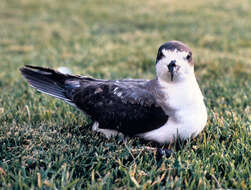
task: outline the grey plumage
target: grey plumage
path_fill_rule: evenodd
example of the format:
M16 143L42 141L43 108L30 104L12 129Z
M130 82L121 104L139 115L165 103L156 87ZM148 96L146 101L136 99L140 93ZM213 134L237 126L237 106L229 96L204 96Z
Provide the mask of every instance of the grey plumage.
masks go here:
M127 135L133 135L149 131L158 128L167 121L168 117L157 102L154 93L149 93L149 81L140 79L110 80L103 80L80 76L75 76L67 74L63 74L54 70L46 68L31 66L26 66L20 69L22 73L31 85L39 91L61 99L68 103L73 104L91 117L94 121L98 121L100 124L99 128L108 129L115 129Z
M183 43L176 41L170 41L160 46L156 59L156 65L155 65L157 77L153 80L136 79L108 80L96 79L89 77L66 74L61 73L52 69L32 66L26 66L20 69L22 73L31 85L39 91L61 99L70 104L75 106L91 117L94 122L93 129L103 133L107 136L114 134L122 133L128 136L138 136L147 140L152 140L161 143L168 143L172 142L179 137L186 139L198 135L205 126L207 119L207 112L201 91L197 83L194 73L194 65L192 57L192 51Z

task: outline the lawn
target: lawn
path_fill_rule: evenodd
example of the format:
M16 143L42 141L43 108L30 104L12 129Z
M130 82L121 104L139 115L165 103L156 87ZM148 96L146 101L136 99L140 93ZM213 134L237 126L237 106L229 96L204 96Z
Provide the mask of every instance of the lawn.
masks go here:
M137 0L77 0L73 1L63 0L1 0L0 9L0 189L136 189L214 189L218 188L243 189L251 189L251 134L250 130L251 114L251 4L249 0L232 1L222 0L202 1L198 0L192 1L157 0L153 1ZM18 69L26 64L56 68L60 66L65 66L71 69L73 73L108 79L131 78L146 78L151 79L155 77L155 58L159 45L173 39L183 41L193 49L196 75L204 95L209 117L205 130L196 138L183 145L178 149L174 148L174 154L168 158L158 158L154 151L144 150L145 145L135 138L126 143L118 137L107 140L103 135L92 132L88 125L91 121L76 109L59 100L37 92L28 86Z

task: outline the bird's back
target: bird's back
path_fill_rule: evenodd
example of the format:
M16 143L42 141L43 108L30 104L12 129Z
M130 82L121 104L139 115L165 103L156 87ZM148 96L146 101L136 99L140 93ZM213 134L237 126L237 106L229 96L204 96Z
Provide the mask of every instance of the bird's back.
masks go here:
M167 121L168 117L157 103L154 94L151 93L148 86L149 80L137 79L109 80L96 79L88 77L80 76L66 75L51 69L29 66L27 66L21 69L22 73L33 87L42 92L58 98L62 99L68 103L74 105L91 117L95 121L99 122L99 128L116 130L127 135L133 135L149 131L160 127Z

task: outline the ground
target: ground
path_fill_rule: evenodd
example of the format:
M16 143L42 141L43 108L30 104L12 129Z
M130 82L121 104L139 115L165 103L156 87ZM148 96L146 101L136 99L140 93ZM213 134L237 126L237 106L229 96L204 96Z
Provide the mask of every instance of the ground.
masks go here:
M186 189L214 189L218 188L243 189L250 189L250 173L251 143L250 136L251 106L251 4L249 0L232 1L222 0L203 1L165 0L146 1L98 0L1 0L0 7L0 167L0 189L67 189L71 188L106 189L161 189L165 188ZM91 121L77 110L61 101L37 92L28 86L18 69L25 64L30 64L55 68L65 66L71 69L73 73L108 79L131 78L146 78L151 79L155 77L155 59L158 47L163 43L173 39L182 41L190 46L193 50L196 74L207 105L209 117L205 130L196 138L181 146L181 149L174 149L175 154L169 157L158 158L154 151L144 150L145 145L135 138L125 143L119 137L107 140L100 134L94 133L88 125Z

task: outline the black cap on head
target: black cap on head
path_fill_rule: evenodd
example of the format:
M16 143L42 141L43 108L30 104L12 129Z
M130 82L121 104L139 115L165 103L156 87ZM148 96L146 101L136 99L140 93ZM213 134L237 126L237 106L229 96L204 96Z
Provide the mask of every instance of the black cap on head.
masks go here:
M176 50L181 51L189 52L191 57L192 53L191 49L188 46L181 42L177 41L170 41L166 43L165 43L162 45L160 47L158 51L157 57L156 59L156 63L164 56L162 52L163 49L173 51L176 49Z

